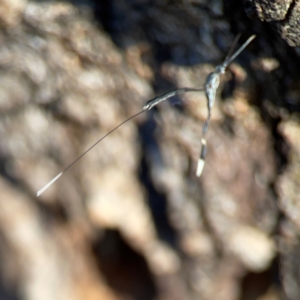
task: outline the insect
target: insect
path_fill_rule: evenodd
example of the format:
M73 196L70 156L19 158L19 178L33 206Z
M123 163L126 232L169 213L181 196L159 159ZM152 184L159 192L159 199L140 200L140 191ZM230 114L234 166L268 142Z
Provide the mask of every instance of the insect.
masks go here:
M216 91L219 85L220 81L220 75L225 73L228 66L248 45L255 37L253 34L232 56L231 54L232 50L239 38L239 35L235 40L232 47L224 61L223 64L219 65L215 68L215 71L208 75L204 88L180 88L163 94L155 97L147 102L146 103L141 111L130 117L121 123L102 137L76 159L61 172L50 181L41 189L37 193L37 197L41 195L45 191L69 169L78 161L91 150L109 135L112 133L124 124L141 114L152 109L154 107L160 103L176 95L188 92L196 92L205 91L206 97L207 99L208 115L203 127L201 142L201 147L200 156L198 160L196 175L199 177L202 172L204 167L207 150L206 142L205 137L208 130L210 120L211 116L211 111L215 101Z
M207 100L208 116L203 127L201 142L201 147L200 156L198 160L196 175L198 178L201 175L204 167L207 150L207 146L205 137L208 130L209 124L211 117L211 111L215 101L216 91L219 86L220 82L220 75L225 73L228 66L249 44L256 36L254 35L250 36L246 42L232 55L231 54L232 51L237 42L241 35L238 35L235 40L230 50L223 63L224 64L218 65L215 69L215 71L209 74L206 80L205 87L205 92Z

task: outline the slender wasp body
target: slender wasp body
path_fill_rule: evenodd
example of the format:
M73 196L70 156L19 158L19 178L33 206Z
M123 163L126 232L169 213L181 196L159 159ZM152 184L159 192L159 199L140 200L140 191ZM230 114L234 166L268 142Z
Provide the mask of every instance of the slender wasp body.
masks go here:
M197 167L196 176L199 177L202 173L204 167L207 150L207 145L205 137L207 133L211 117L211 111L213 107L215 101L217 88L219 87L220 81L220 76L225 73L228 66L248 45L255 37L253 34L232 56L230 55L233 48L238 40L240 36L237 36L234 42L232 47L224 61L223 64L219 65L215 68L215 71L209 74L206 80L205 87L205 92L207 100L208 115L203 127L201 142L201 149Z

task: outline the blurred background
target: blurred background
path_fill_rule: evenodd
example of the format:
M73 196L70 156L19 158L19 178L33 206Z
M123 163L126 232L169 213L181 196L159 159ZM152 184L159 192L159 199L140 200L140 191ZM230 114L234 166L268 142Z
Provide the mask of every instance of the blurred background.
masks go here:
M299 123L300 67L298 2L282 1L275 4L268 1L208 0L96 0L60 1L0 0L0 300L7 300L178 300L210 299L229 300L300 300L300 127ZM258 36L230 66L221 81L207 138L208 152L205 168L200 178L195 177L196 163L199 155L202 127L207 115L205 93L189 93L171 99L128 122L108 137L69 170L38 199L35 193L101 137L120 123L141 110L146 101L158 94L180 87L202 87L208 74L225 59L235 37L241 32L240 46L252 33Z

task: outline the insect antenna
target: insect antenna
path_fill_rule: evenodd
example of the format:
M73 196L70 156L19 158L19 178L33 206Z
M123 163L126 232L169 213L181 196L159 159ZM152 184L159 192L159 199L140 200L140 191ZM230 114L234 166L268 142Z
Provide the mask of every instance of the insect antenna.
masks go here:
M241 36L241 33L239 33L235 38L233 42L225 59L223 65L224 65L228 66L229 64L229 62L233 54L234 49L236 46Z
M224 64L226 67L241 53L251 42L256 36L257 35L253 35L251 36L250 36L244 44L230 57L225 60Z

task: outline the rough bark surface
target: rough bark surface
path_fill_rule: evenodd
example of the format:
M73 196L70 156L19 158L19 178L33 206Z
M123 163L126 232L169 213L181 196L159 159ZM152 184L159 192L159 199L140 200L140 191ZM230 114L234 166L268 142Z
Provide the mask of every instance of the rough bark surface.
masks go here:
M252 17L257 16L261 21L272 22L271 27L280 33L282 38L292 47L300 46L300 2L297 0L246 0L248 16Z
M0 257L0 299L54 300L183 299L255 300L300 299L300 238L300 151L299 98L300 92L300 54L259 21L248 19L242 1L152 1L148 0L72 1L54 1L2 0L0 4ZM258 36L231 65L219 88L207 139L208 153L205 169L200 179L194 175L200 148L201 130L207 115L205 93L189 93L171 100L123 125L69 170L38 199L35 195L38 190L101 137L124 120L141 110L145 102L155 95L179 87L202 87L208 74L225 58L237 33L242 33L242 43L253 33ZM286 22L287 14L291 20L299 2L273 1L269 11L267 1L252 1L261 20Z

